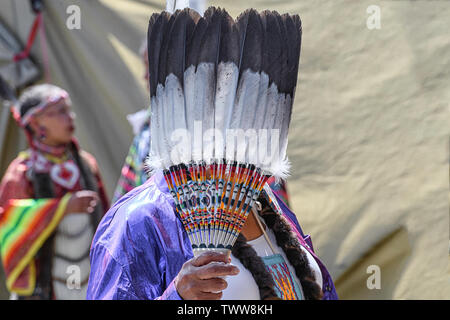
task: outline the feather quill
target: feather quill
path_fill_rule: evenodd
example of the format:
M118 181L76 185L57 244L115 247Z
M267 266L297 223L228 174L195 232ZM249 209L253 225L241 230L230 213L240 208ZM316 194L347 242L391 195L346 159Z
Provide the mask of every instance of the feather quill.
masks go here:
M238 69L240 54L239 37L239 33L232 18L224 11L221 22L221 35L220 48L217 67L217 73L215 101L214 127L219 135L215 137L215 159L224 159L225 155L226 130L229 125L233 111L233 107L235 98L239 75L239 69Z
M148 37L149 82L150 86L151 121L151 132L152 140L150 153L147 162L147 166L150 171L161 169L168 164L168 152L167 147L163 140L164 136L163 115L164 114L162 96L162 91L163 87L159 80L159 66L161 49L164 39L164 35L166 32L169 15L165 12L159 14L155 14L150 18L147 37Z
M207 163L214 157L214 118L215 110L214 106L216 87L216 73L219 54L219 50L221 30L221 10L211 7L205 11L204 17L208 25L201 43L198 54L197 71L197 79L199 82L199 87L196 88L196 92L203 101L203 106L202 111L203 115L202 120L202 133L203 141L202 150L203 158Z
M202 131L201 127L203 116L203 104L204 102L198 93L202 84L198 79L197 69L198 61L198 50L201 44L207 28L207 21L202 17L200 17L187 44L185 63L185 70L184 74L186 117L188 132L191 132L191 160L196 161L200 161L202 158Z

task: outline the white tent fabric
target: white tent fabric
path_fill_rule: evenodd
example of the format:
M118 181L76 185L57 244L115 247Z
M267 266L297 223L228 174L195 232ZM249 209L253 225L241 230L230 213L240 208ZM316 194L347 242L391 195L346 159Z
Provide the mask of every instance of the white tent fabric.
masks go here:
M340 298L347 299L437 299L450 297L449 242L449 160L450 42L447 23L450 12L450 3L443 1L385 1L381 2L337 0L303 1L294 0L278 1L257 0L243 1L220 0L207 3L225 8L235 17L248 7L300 14L303 24L303 37L299 75L288 152L293 167L288 186L292 206L305 232L311 234L316 251L333 275ZM76 114L77 135L83 148L97 157L109 194L113 191L132 137L132 129L125 116L148 106L149 100L142 76L143 68L138 51L147 30L148 19L152 13L166 9L166 1L150 0L76 0L81 12L81 29L68 29L66 23L70 15L66 10L74 1L45 1L44 21L48 44L51 81L70 91ZM24 43L33 18L27 1L0 0L0 18ZM25 147L23 137L10 120L0 159L0 176L19 150ZM38 40L32 50L33 57L42 63ZM380 287L375 283L379 275ZM8 296L3 288L3 298Z

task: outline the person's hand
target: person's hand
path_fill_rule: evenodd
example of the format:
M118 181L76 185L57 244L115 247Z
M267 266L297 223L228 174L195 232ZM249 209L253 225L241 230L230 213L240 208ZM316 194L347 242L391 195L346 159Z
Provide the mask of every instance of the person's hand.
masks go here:
M231 259L226 254L211 251L207 251L197 257L191 259L184 263L175 280L175 286L180 296L186 300L219 300L222 296L222 292L227 286L227 282L220 277L235 275L239 274L239 269L235 266L230 264Z
M96 192L87 190L82 190L84 191L79 191L74 193L69 200L67 206L66 210L66 214L73 213L92 213L94 210L99 200L98 194Z

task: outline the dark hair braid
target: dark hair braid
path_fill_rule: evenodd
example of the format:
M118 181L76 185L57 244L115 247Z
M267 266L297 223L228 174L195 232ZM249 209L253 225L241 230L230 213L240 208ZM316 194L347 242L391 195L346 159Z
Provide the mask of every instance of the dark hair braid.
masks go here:
M98 192L97 184L95 182L92 171L90 170L89 166L82 158L75 143L72 142L70 145L73 156L76 163L80 171L80 175L83 179L84 185L83 187L87 190ZM91 222L94 228L98 225L101 219L102 214L101 212L103 209L101 204L98 204L94 209L94 211L90 214Z
M244 267L249 270L258 286L261 300L265 300L276 299L278 298L274 289L274 281L271 275L266 269L265 265L261 258L257 254L251 245L247 244L247 240L241 233L237 239L232 249L232 254L237 258L238 258Z
M323 294L322 291L315 281L315 277L309 265L307 257L300 247L300 243L291 229L291 227L285 218L279 214L274 212L264 198L260 197L259 201L261 202L263 210L259 214L264 220L266 224L274 233L277 244L285 253L288 260L293 267L298 278L300 280L304 295L306 300L320 300ZM253 248L247 242L243 235L240 234L232 250L232 254L239 259L243 266L249 270L253 276L258 286L262 300L271 299L277 299L274 287L274 282L264 263Z

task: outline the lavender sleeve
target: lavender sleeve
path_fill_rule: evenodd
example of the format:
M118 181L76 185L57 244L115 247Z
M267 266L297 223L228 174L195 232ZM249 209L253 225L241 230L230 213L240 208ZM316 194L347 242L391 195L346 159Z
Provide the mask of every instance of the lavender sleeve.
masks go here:
M93 257L94 264L91 268L99 270L99 262L103 265L101 268L103 272L94 272L89 280L91 284L96 283L90 286L86 298L89 300L139 300L141 299L135 291L134 287L127 274L122 267L107 251L104 247L99 245L95 247L92 253ZM148 292L153 292L156 294L147 296L144 298L159 300L179 300L183 299L179 295L176 289L173 280L167 288L163 291L161 295L157 296L158 292L163 288L147 285Z
M95 234L91 249L91 269L87 294L87 299L112 299L131 300L158 299L177 300L181 299L175 288L174 280L184 262L192 257L192 251L189 241L180 221L176 216L170 196L159 189L161 181L155 181L154 177L142 186L135 189L122 198L110 209L101 222Z

